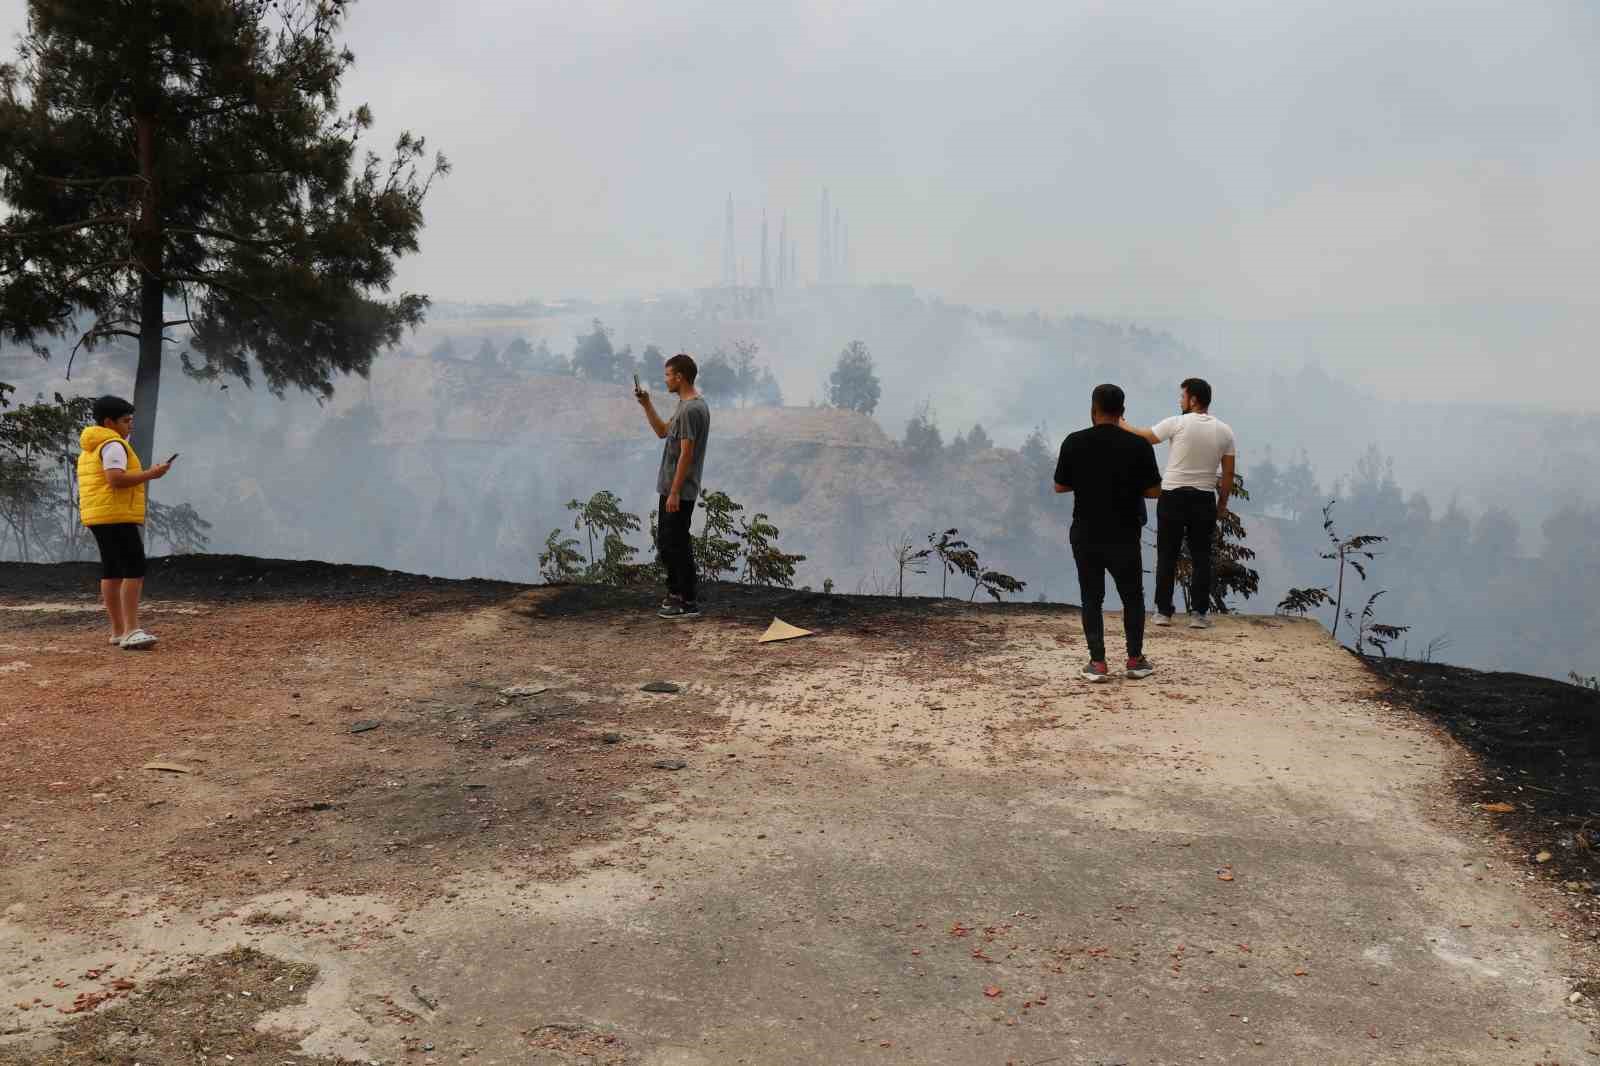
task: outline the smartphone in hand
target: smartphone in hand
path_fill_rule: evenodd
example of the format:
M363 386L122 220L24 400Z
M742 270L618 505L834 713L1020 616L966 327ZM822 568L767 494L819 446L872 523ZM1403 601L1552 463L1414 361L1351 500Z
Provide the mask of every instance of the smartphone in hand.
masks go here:
M168 459L164 465L170 465L178 458L181 453L173 453L173 455Z
M636 396L642 395L643 391L639 376L636 372L633 376L634 391Z

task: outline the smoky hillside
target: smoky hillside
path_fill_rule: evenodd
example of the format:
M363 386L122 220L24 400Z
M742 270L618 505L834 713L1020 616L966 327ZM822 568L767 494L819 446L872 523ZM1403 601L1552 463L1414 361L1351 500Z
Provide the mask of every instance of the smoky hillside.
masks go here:
M993 313L921 296L906 287L838 285L778 292L727 287L637 302L440 306L401 349L378 358L368 379L343 379L330 400L192 380L173 370L164 379L156 451L183 455L154 498L191 505L211 526L206 551L364 563L441 576L538 581L537 558L551 530L574 531L569 502L609 489L642 523L632 542L647 558L660 447L631 397L631 373L640 372L661 406L660 360L676 350L695 353L714 409L705 485L770 518L784 551L803 554L794 582L848 592L891 592L900 580L894 547L955 527L990 567L1027 582L1015 599L1077 600L1066 534L1072 503L1049 488L1055 452L1063 435L1088 423L1088 392L1101 381L1125 386L1132 421L1149 424L1174 411L1179 380L1207 376L1217 390L1213 411L1236 428L1248 500L1237 501L1260 589L1231 608L1268 613L1290 588L1333 582L1328 533L1382 535L1364 581L1347 574L1346 606L1358 612L1379 589L1373 618L1410 627L1388 652L1558 676L1600 669L1600 571L1592 551L1600 520L1586 473L1600 460L1600 418L1496 407L1394 402L1314 365L1241 365L1211 357L1166 332L1094 317ZM0 379L19 384L18 398L121 390L131 377L132 353L108 347L77 359L67 382L64 351L45 362L15 349L0 355ZM882 392L864 411L831 405L830 377L844 348L859 342ZM904 576L907 593L970 595L972 584L931 572ZM92 555L81 539L61 553Z

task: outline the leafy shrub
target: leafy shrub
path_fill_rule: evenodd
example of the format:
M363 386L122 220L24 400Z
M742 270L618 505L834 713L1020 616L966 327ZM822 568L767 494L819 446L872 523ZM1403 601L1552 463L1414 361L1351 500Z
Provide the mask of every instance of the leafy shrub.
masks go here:
M776 544L780 531L764 513L758 513L747 520L740 520L739 535L744 565L740 580L748 584L792 588L796 564L805 560L806 555L783 553Z
M589 555L583 555L581 541L563 537L559 529L550 531L539 559L540 574L548 582L576 580L618 586L658 583L664 580L664 569L658 561L637 562L638 548L627 541L628 534L642 530L641 518L621 509L619 496L604 489L585 502L573 499L565 506L576 514L573 528L586 534ZM705 517L700 534L690 537L697 568L703 580L715 581L736 573L743 583L793 587L795 568L807 556L783 552L776 544L780 531L764 513L742 518L743 507L723 492L703 493L698 504ZM659 544L656 512L651 512L649 530L652 543Z

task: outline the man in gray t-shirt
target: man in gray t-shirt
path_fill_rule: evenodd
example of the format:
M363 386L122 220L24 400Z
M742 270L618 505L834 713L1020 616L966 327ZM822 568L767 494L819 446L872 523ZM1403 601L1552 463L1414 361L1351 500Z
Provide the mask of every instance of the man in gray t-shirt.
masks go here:
M694 385L698 367L689 355L680 353L667 360L663 371L667 390L678 397L678 405L670 420L663 420L654 408L648 393L639 388L635 394L654 432L665 441L657 484L660 501L657 528L657 539L661 560L667 572L669 597L658 612L664 617L698 616L697 583L690 531L694 502L700 495L710 420L709 407Z

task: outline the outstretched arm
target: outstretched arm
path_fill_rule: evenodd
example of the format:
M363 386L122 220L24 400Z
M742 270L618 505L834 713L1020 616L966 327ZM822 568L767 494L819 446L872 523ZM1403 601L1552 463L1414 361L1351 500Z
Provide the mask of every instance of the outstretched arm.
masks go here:
M1124 418L1118 421L1120 428L1137 436L1153 445L1162 442L1151 428L1135 427Z

